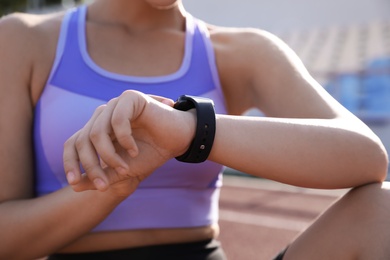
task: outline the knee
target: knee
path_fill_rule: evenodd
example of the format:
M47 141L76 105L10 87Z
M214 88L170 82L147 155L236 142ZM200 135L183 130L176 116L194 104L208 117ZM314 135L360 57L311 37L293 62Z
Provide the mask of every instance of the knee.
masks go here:
M359 244L358 251L361 259L389 259L390 253L390 248L388 245L390 242L390 233L388 229L390 217L390 191L388 183L378 183L374 184L369 184L352 189L346 196L352 207L353 216L350 216L352 227L355 231L355 240L362 242Z
M364 215L368 214L372 216L386 216L388 219L390 216L390 183L371 183L351 189L345 196L345 198L352 206L356 206L359 211Z
M364 197L379 196L385 196L385 197L390 195L390 182L385 182L381 183L380 182L376 183L371 183L356 187L351 189L347 194L351 194L350 196L360 196Z

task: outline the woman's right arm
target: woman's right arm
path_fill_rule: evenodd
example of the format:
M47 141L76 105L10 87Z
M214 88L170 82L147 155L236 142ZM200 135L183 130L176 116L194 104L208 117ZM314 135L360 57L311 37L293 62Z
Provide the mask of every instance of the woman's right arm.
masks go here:
M0 142L0 259L33 259L55 252L88 232L105 218L124 198L113 191L109 190L105 192L93 191L78 193L67 187L46 196L34 198L34 168L32 139L33 105L31 94L31 88L34 72L34 60L44 48L37 46L39 35L37 35L34 27L36 22L29 15L14 14L0 20Z

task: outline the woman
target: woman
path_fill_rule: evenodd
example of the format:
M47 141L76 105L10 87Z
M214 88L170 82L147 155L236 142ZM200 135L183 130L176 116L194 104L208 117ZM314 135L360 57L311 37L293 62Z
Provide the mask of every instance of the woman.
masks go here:
M390 238L385 226L389 217L388 194L379 187L387 172L387 154L378 138L360 121L330 97L310 76L293 52L274 36L261 30L224 28L208 25L187 14L180 0L95 0L92 4L63 13L41 15L13 14L0 22L0 86L2 94L0 100L1 143L0 222L3 238L0 247L0 259L29 259L50 255L49 259L74 259L90 257L97 259L155 259L163 256L167 259L225 259L224 253L215 239L218 235L217 212L221 165L226 165L254 175L304 187L329 188L357 187L337 203L288 247L284 257L280 254L277 259L351 259L358 256L364 259L387 259L390 253L386 246ZM217 115L215 138L207 161L199 164L182 163L174 159L186 152L196 135L195 126L202 118L192 109L186 112L173 108L173 100L182 94L205 97L213 100ZM251 108L259 108L269 117L253 118L239 116Z

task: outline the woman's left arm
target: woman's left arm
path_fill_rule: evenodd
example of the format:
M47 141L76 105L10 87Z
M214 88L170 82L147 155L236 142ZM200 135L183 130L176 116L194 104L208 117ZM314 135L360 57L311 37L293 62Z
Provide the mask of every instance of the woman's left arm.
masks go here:
M280 40L267 32L255 30L246 30L230 37L229 44L235 61L235 70L240 75L245 75L247 84L240 89L240 95L227 96L230 107L245 109L256 107L264 113L267 117L218 116L216 137L213 149L209 159L250 174L294 185L316 188L342 188L383 181L387 173L387 154L379 138L361 121L337 102L312 78L295 53ZM225 85L225 92L230 93L233 86ZM222 82L225 74L221 71Z

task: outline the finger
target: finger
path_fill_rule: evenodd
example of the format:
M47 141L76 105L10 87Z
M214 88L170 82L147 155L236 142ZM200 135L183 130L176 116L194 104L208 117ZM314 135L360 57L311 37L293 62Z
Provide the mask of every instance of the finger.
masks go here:
M76 184L71 185L71 188L76 192L80 192L90 190L96 190L96 188L94 184L88 177L86 174L82 174L79 182Z
M101 168L105 168L109 166L100 158L100 164Z
M71 185L77 184L80 181L81 177L80 162L78 154L74 144L77 136L80 132L77 132L64 143L63 159L63 163L64 169L68 183Z
M114 140L112 140L112 136L114 136L113 129L111 125L111 120L113 111L117 104L117 99L114 99L109 102L105 108L98 116L94 122L91 128L89 136L92 143L96 151L100 157L100 161L104 161L104 165L107 165L115 169L120 173L126 172L128 167L125 162L117 152L114 145Z
M162 96L154 95L149 94L150 97L158 101L171 107L175 106L174 105L174 100L167 98Z
M118 101L111 117L111 124L115 137L120 145L122 147L127 150L130 156L134 157L138 155L138 147L136 143L132 134L132 127L131 122L134 118L138 117L142 110L145 103L142 99L133 92L127 92L122 94Z
M84 170L88 177L94 184L97 190L105 191L108 187L108 182L103 170L102 170L98 156L96 151L91 143L83 141L89 139L81 136L76 141L76 145L78 152L81 164Z
M105 109L106 105L104 105L97 108L91 118L86 124L79 132L77 136L75 141L74 146L76 150L81 164L85 172L90 180L94 183L95 187L99 190L106 190L108 187L108 182L103 170L100 165L100 161L98 157L98 154L90 139L90 132L95 122L99 116Z

